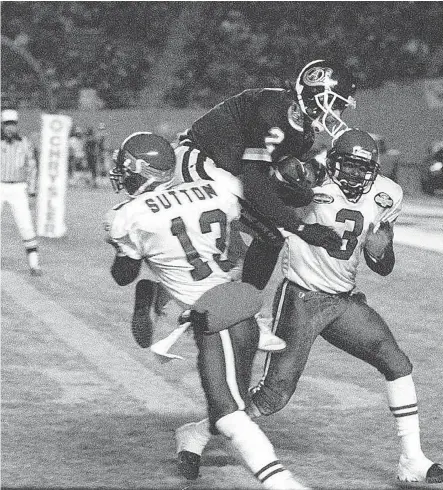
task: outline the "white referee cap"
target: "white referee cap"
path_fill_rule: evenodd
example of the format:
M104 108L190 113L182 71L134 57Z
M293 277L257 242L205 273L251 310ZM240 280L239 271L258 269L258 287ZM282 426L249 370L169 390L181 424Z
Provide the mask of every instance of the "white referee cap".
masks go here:
M6 109L1 112L1 122L5 123L6 122L13 122L17 123L18 121L18 114L16 110L10 109Z

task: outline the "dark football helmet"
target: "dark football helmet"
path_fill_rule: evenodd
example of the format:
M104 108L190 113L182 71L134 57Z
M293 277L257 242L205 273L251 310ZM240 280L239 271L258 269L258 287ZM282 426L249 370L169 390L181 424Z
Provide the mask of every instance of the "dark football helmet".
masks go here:
M334 140L332 148L328 151L326 159L326 166L327 172L330 177L341 189L343 193L350 202L357 202L361 196L369 191L379 172L379 153L377 144L374 140L367 132L356 129L350 129L340 134L339 137Z
M150 132L137 132L125 139L117 152L114 161L116 165L109 173L112 186L117 193L124 188L131 197L135 197L143 193L154 189L161 185L166 188L170 185L174 176L175 162L175 153L169 142L163 138Z
M316 132L325 131L333 137L348 127L341 117L342 112L348 107L356 108L354 96L356 89L355 81L350 73L344 68L334 63L330 63L323 60L316 60L309 63L300 71L295 84L288 83L303 114L312 120L312 126Z

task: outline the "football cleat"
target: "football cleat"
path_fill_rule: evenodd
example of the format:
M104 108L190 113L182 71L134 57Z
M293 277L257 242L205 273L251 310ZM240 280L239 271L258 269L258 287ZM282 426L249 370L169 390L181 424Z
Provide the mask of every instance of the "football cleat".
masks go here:
M179 452L177 456L178 460L178 468L180 475L184 477L188 480L195 480L198 478L199 474L201 456L195 453L188 451L184 450Z
M157 300L158 289L159 285L155 282L146 279L138 280L135 293L135 303L131 326L133 336L138 345L143 348L149 347L152 343L153 334L156 315L155 307Z
M263 351L270 352L278 352L284 350L286 347L286 342L282 339L273 334L270 328L270 324L272 323L272 319L266 318L256 315L256 320L259 327L260 332L258 349Z
M36 277L42 276L42 270L39 268L31 268L30 271L30 275Z
M398 467L397 479L404 482L413 482L436 483L443 483L443 466L438 463L433 463L426 458L419 460L409 460L403 457L400 457L400 461Z
M426 483L431 483L429 484L438 483L443 483L443 465L439 463L434 463L428 470L426 474Z

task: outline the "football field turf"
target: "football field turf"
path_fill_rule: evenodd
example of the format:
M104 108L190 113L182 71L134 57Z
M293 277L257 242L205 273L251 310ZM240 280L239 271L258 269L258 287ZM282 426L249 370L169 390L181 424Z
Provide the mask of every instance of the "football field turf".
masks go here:
M113 258L113 249L103 242L103 214L120 199L108 189L69 188L67 196L67 235L58 239L40 238L42 277L31 277L28 273L25 254L9 210L5 208L2 223L2 376L2 487L166 489L261 488L219 437L213 438L202 459L201 477L195 482L188 482L178 476L175 464L174 429L183 423L205 417L205 405L195 366L196 349L190 336L185 336L174 349L186 359L162 365L134 342L129 327L135 285L120 288L113 281L108 270ZM312 488L349 489L396 489L395 474L399 453L394 421L387 406L384 379L374 369L318 339L294 398L284 411L258 421L273 443L281 460L304 483ZM443 463L443 288L442 284L443 254L398 244L396 269L385 279L370 272L364 264L358 286L367 294L368 302L387 320L400 345L412 360L419 403L423 451L431 459ZM172 308L156 333L157 339L174 326L167 320L176 314ZM264 354L258 354L253 379L259 380ZM409 220L406 227L414 233L415 220ZM441 489L443 485L426 486Z

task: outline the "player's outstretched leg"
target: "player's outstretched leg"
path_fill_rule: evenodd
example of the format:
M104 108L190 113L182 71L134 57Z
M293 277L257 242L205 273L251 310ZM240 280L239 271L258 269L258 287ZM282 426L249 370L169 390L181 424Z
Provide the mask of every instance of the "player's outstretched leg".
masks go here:
M398 466L397 475L397 479L401 481L408 482L443 483L443 466L428 459L422 452L420 440L419 420L417 406L417 400L414 383L411 375L407 375L392 381L387 381L387 387L389 406L391 411L395 418L398 436L400 437L401 447L401 454Z
M157 312L155 310L157 299L159 284L153 281L142 279L137 282L135 294L135 303L131 326L134 338L140 347L145 348L149 347L152 342L154 328L154 324Z

